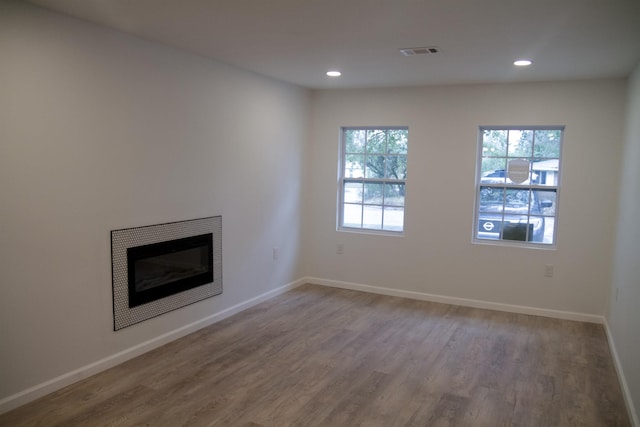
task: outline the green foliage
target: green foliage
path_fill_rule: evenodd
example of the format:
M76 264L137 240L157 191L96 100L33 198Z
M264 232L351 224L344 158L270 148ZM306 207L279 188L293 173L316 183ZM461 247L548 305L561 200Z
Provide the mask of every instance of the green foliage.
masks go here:
M505 157L507 153L508 131L504 130L483 130L483 156L496 156Z
M534 158L560 158L560 150L561 130L535 130Z
M561 130L548 130L514 129L508 130L484 129L482 136L482 173L494 170L505 170L506 166L506 162L508 158L545 159L557 159L560 155L560 148Z
M407 175L407 161L408 133L407 129L346 129L344 133L345 141L345 175L351 177L361 177L379 179L390 179L405 180ZM365 199L382 198L383 194L383 187L372 184L366 184L364 190ZM404 198L404 185L395 185L384 189L384 198L399 197Z
M507 155L508 137L508 132L505 130L483 130L482 163L482 173L494 170L506 169L506 163L504 159Z
M368 130L367 133L366 146L366 150L365 150L367 154L385 154L386 150L386 145L388 132L384 130Z
M362 130L348 129L350 130L345 130L344 134L346 141L346 153L351 153L360 154L364 153L365 144L366 138L366 131Z

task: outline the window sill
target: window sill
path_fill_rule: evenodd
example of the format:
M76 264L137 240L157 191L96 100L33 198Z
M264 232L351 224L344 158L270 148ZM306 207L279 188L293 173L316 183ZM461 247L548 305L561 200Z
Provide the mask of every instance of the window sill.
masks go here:
M532 243L517 241L492 240L488 239L476 239L472 239L472 244L482 245L487 246L492 246L512 248L520 248L546 251L553 250L557 250L557 245L553 244L544 244Z
M336 231L341 232L357 234L370 235L380 236L403 237L405 235L404 231L400 232L396 231L381 230L369 229L354 228L346 227L338 227Z

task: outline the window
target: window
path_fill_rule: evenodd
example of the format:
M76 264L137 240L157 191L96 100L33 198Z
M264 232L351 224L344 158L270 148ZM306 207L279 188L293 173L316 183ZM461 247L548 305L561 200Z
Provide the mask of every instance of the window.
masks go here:
M557 210L561 163L561 149L564 127L481 127L479 132L477 177L476 178L476 205L474 227L474 241L505 241L532 246L556 245Z
M351 230L355 229L402 233L404 229L405 188L407 169L408 128L379 128L343 128L341 138L341 154L339 184L338 228Z

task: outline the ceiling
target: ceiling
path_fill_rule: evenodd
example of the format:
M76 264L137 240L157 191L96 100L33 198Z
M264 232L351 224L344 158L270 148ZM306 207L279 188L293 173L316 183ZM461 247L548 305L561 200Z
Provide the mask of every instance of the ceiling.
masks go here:
M315 89L558 80L627 76L640 60L640 0L30 0L31 3L144 38L182 49L297 85ZM398 49L437 45L441 53L405 57ZM514 59L533 58L534 64L526 69L512 66ZM342 70L342 78L329 78L324 74L329 69Z

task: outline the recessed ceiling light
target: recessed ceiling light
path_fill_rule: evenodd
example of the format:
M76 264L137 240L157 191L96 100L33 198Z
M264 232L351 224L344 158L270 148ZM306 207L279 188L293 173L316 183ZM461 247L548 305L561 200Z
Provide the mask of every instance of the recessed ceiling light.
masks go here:
M517 60L512 63L516 66L522 67L524 66L528 66L532 64L532 60L528 59L519 59L521 60Z
M326 73L327 76L333 77L337 77L341 76L342 73L339 71L335 70L331 70Z

